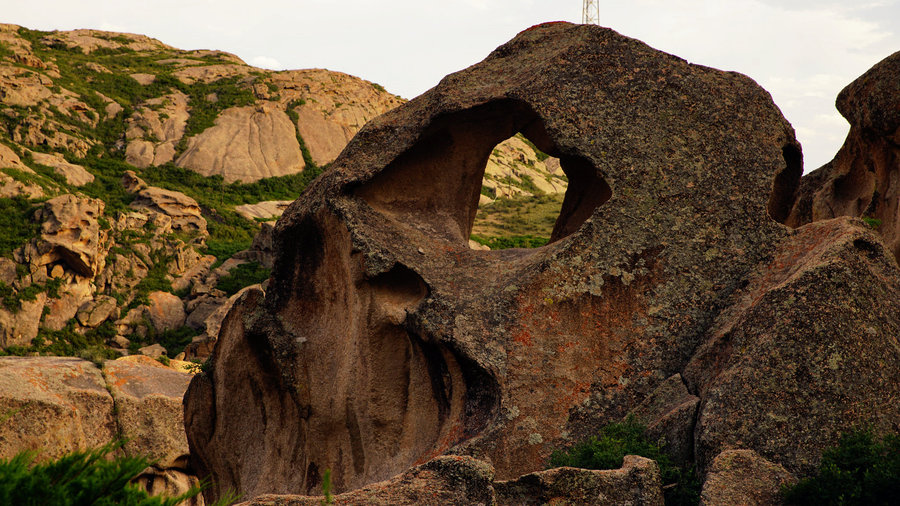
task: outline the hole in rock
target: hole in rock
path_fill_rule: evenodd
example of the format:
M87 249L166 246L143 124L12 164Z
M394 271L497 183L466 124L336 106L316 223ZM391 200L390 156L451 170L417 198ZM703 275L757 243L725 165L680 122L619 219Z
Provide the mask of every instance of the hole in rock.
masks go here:
M509 238L500 246L533 247L558 240L574 232L596 209L611 197L611 189L593 164L584 157L560 149L545 128L543 121L529 105L516 100L498 100L468 109L438 116L424 130L415 144L399 156L377 176L357 190L357 194L375 209L400 224L417 228L430 236L461 244L468 244L473 232L477 241L488 242L493 238Z
M788 218L796 200L802 174L802 154L798 146L789 144L783 147L783 155L785 166L775 177L767 208L770 217L780 223L784 223Z

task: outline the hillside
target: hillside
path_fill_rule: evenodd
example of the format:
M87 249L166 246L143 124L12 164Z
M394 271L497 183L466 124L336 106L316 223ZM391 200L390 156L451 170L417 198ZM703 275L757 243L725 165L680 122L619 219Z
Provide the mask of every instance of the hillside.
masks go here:
M43 32L12 25L0 25L0 262L0 351L13 354L40 353L112 356L125 353L165 354L173 358L186 348L187 357L204 357L233 296L245 286L266 280L271 264L270 226L262 223L276 218L337 155L367 121L405 102L379 85L345 74L319 69L274 72L250 66L234 55L214 50L180 50L143 35L86 30ZM507 217L511 202L535 199L552 202L557 213L566 179L552 161L518 135L496 147L487 168L474 238L497 247L496 235L549 236L549 226L539 223L524 227Z

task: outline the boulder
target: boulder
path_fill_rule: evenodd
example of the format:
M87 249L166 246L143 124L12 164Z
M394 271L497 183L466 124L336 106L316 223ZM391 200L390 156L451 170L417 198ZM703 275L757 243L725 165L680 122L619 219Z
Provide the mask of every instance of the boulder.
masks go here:
M246 204L234 207L236 212L249 220L274 220L281 216L286 208L290 205L292 201L265 201L252 204Z
M690 394L680 374L676 374L666 380L629 413L640 423L647 426L647 437L652 441L660 442L666 453L679 465L689 464L693 457L693 441L694 423L700 400L697 396Z
M74 186L82 186L91 182L94 180L94 176L82 166L70 163L60 154L55 154L43 153L31 151L30 154L36 163L50 167L58 174L64 177L67 183Z
M498 505L534 505L557 504L603 505L622 504L649 505L663 506L662 484L658 466L654 461L638 456L626 455L621 469L607 470L592 470L564 467L535 472L507 482L495 482L494 487L496 491Z
M156 330L160 331L173 330L179 328L184 325L186 317L183 301L177 296L169 292L155 291L148 295L149 302L148 315L150 321Z
M34 301L22 301L20 310L10 310L4 307L0 307L0 348L5 348L11 346L29 346L38 333L44 306L48 296L44 293L38 293Z
M248 289L225 317L206 373L195 376L184 403L193 466L216 483L212 497L231 487L249 496L312 490L321 486L316 469L331 469L336 492L350 491L389 478L432 456L454 453L490 460L500 481L543 469L552 450L586 437L611 421L618 421L686 365L709 324L742 280L790 232L784 225L800 175L799 148L792 130L766 91L744 75L697 66L601 27L560 23L529 28L472 67L448 76L427 93L367 123L326 171L284 214L274 229L275 263L267 293ZM475 251L467 246L486 164L495 145L519 132L559 163L570 182L548 246L529 250Z
M114 404L99 369L92 363L78 358L60 357L0 357L0 411L5 418L0 427L0 458L7 459L24 450L40 450L40 459L52 459L74 450L97 447L117 439L117 431Z
M301 172L305 166L293 124L287 114L274 103L263 102L258 105L232 108L224 110L215 121L215 125L188 140L187 148L175 163L206 176L217 174L223 176L226 182L242 181L252 182L265 177L279 176Z
M207 236L206 221L203 217L198 203L193 199L180 192L149 186L139 178L131 171L127 171L123 178L123 185L127 190L136 194L135 199L131 202L130 207L145 213L164 216L171 220L171 229L178 231L196 234L201 237Z
M77 314L81 307L93 300L94 290L90 281L82 280L74 283L70 283L58 290L59 297L47 297L45 314L41 323L41 327L49 330L56 331L63 329ZM61 267L57 265L54 269Z
M843 217L802 226L778 244L771 258L764 260L748 278L745 286L733 293L724 311L715 319L683 374L689 388L701 398L695 432L695 452L699 467L705 470L719 453L730 448L747 448L799 475L814 473L824 449L837 445L841 434L859 426L871 426L878 432L894 430L900 420L900 341L900 271L892 255L871 229L860 220Z
M114 316L118 316L117 300L112 297L103 295L98 295L91 300L83 304L77 309L76 318L83 327L95 328L105 321Z
M801 183L798 199L786 224L794 226L840 216L855 216L873 220L895 258L900 259L900 187L895 183L900 174L900 91L896 84L900 78L900 51L884 59L842 90L837 98L836 105L839 112L851 125L845 142L832 161L805 176Z
M122 436L127 440L124 449L128 454L146 456L155 462L155 466L162 469L175 468L186 469L188 451L183 422L182 398L191 378L190 374L176 371L147 356L130 356L104 363L104 372L117 407L116 420Z
M710 467L702 489L700 506L774 506L784 504L780 494L781 487L797 482L795 477L781 466L764 459L752 450L727 450L717 455Z
M48 200L35 214L35 218L41 222L41 234L25 246L23 253L25 260L35 267L61 262L77 274L91 279L103 269L108 251L103 246L107 239L107 232L101 229L97 219L102 216L105 205L102 201L90 198L84 198L69 194L65 194Z
M176 146L183 136L189 115L188 96L180 92L176 92L148 100L129 118L126 133L127 144L126 151L126 161L138 167L143 168L153 165L159 165L172 161L176 152Z

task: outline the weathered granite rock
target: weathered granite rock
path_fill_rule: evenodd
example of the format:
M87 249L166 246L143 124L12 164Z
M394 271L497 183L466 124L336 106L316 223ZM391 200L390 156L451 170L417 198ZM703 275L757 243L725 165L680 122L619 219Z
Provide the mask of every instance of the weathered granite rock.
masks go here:
M495 482L494 487L496 491L498 505L533 505L556 504L603 505L623 504L663 506L662 484L658 466L654 461L638 456L629 455L624 458L622 468L611 470L591 470L565 467L532 473L507 482Z
M111 317L118 316L116 299L112 297L103 295L97 295L91 300L79 307L76 317L81 325L91 328L96 327Z
M36 267L58 262L64 263L74 272L90 279L104 268L107 251L103 246L107 236L106 231L102 230L97 220L102 215L105 204L99 200L67 194L55 197L45 202L43 207L35 213L35 219L41 221L41 234L26 245L23 254L27 262Z
M21 306L18 310L10 310L0 306L0 348L12 346L29 346L38 333L43 310L47 297L45 293L39 293L33 301L22 301Z
M639 423L646 425L648 439L660 443L668 455L678 464L687 464L693 459L693 435L695 418L700 400L697 396L690 394L680 374L676 374L666 380L640 404L631 413Z
M788 230L775 222L787 216L801 171L799 147L789 126L764 90L745 76L694 65L603 28L560 23L533 27L493 52L484 62L448 77L424 95L367 123L332 165L280 219L275 230L276 260L268 293L247 291L225 319L207 374L196 376L186 396L186 422L193 464L217 484L211 496L231 487L249 496L317 489L322 469L331 469L336 491L352 490L392 476L446 451L490 460L501 480L543 468L549 452L622 417L686 364L721 305ZM474 251L467 244L478 202L484 167L495 145L520 131L542 151L558 158L570 184L549 245L533 250Z
M725 310L713 321L704 341L682 374L688 385L701 399L695 433L695 451L699 466L704 470L721 451L732 448L749 449L797 474L813 473L823 450L837 444L841 433L866 424L881 432L891 430L900 422L900 294L900 269L877 235L858 219L844 218L813 223L796 229L748 279L746 286L734 293Z
M36 152L30 152L34 161L39 164L52 167L56 173L64 177L68 184L76 186L81 186L89 183L94 180L94 176L82 166L68 162L62 155Z
M186 317L183 301L177 296L168 292L157 291L149 294L148 297L149 302L148 315L150 321L158 331L173 330L179 328L184 325Z
M865 217L881 220L877 228L895 257L900 259L900 186L896 183L900 175L900 88L896 87L900 79L900 51L881 61L841 91L836 100L837 110L850 122L850 130L843 145L833 160L803 178L799 191L799 197L786 224L794 226L839 216Z
M100 371L90 362L76 358L54 357L0 357L0 411L6 420L0 425L0 458L7 459L24 450L40 450L40 459L54 458L74 450L100 446L116 439L117 432L113 402Z
M432 505L461 504L489 505L494 503L492 483L493 477L493 468L484 462L466 456L445 456L436 458L411 469L392 479L334 497L334 504L357 505L411 505L415 504ZM323 497L263 495L241 505L245 506L316 506L322 503ZM315 493L321 490L310 489L308 493Z
M187 95L180 92L175 92L167 95L146 101L129 119L126 134L128 142L126 149L126 161L140 168L167 163L174 159L177 144L183 136L189 116Z
M626 456L621 469L599 471L573 468L559 468L532 473L509 481L493 481L494 469L484 462L465 456L443 456L411 469L390 480L373 484L360 489L334 496L333 503L347 505L413 505L476 504L501 506L555 504L601 505L622 504L645 505L663 505L663 499L659 471L655 462L641 457ZM294 495L262 495L242 505L248 506L311 506L320 504L323 497Z
M182 401L183 395L192 376L169 368L148 357L142 356L131 356L104 362L104 372L117 407L116 420L122 437L128 440L123 448L128 454L145 456L154 461L159 468L186 468L188 448L184 431Z
M206 176L215 174L222 175L226 182L240 181L251 182L266 177L278 176L301 172L305 166L292 122L285 112L275 104L264 102L256 106L236 107L225 110L217 118L214 126L189 139L187 150L175 161L178 165L194 170Z
M781 487L796 482L796 478L781 466L768 461L751 450L727 450L717 455L708 471L701 495L700 506L774 506L784 504L780 494Z
M128 191L137 195L130 205L134 209L165 216L171 219L171 228L178 231L197 234L204 237L207 233L206 220L202 216L199 205L195 200L180 192L149 186L131 171L126 171L122 181L123 185Z

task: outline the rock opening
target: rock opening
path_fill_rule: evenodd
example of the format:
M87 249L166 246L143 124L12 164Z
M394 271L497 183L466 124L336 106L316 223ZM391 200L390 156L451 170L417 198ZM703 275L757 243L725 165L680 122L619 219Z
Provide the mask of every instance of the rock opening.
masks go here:
M375 209L397 221L451 242L467 244L477 225L476 238L486 243L494 235L544 237L537 244L526 242L526 246L556 241L576 231L595 209L611 198L611 189L593 164L583 157L561 152L548 133L541 118L526 104L512 100L498 100L436 118L412 147L393 161L381 174L358 190L358 194ZM522 228L510 228L502 218L483 212L476 225L480 204L495 204L493 211L502 211L503 205L496 202L510 198L529 198L536 210L532 217L518 218ZM539 161L544 170L533 170Z

